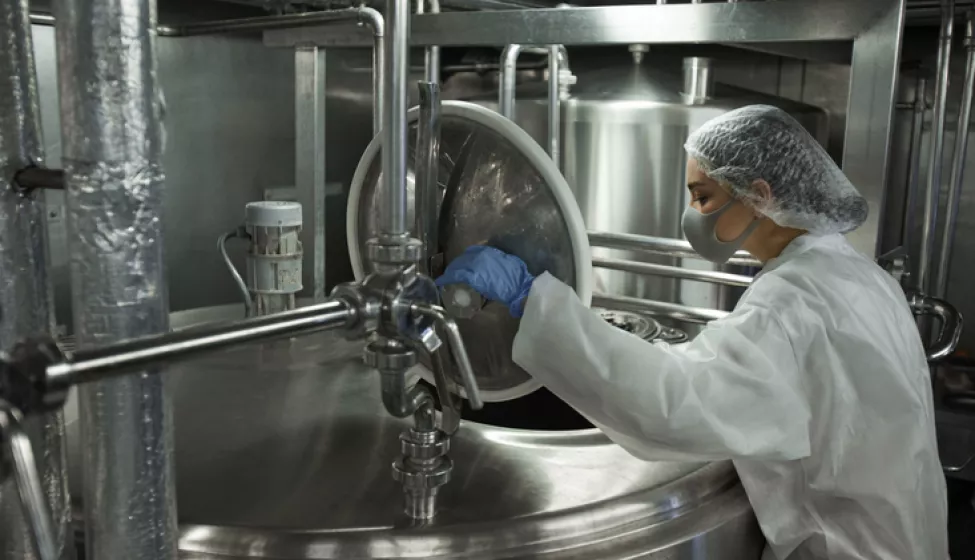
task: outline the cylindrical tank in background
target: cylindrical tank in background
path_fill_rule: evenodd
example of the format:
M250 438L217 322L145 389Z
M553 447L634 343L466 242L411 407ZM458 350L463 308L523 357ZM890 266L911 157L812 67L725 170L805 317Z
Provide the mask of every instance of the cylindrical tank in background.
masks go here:
M821 143L827 136L827 115L818 108L777 97L760 94L713 83L713 66L720 63L698 58L684 59L684 74L660 70L658 66L680 67L680 60L668 61L643 49L619 50L616 56L606 50L591 63L573 56L573 71L579 79L569 99L562 102L562 170L577 199L589 230L683 239L679 218L688 202L685 177L686 155L683 145L688 135L708 120L739 107L759 103L777 105L796 117ZM597 291L704 307L732 309L741 289L677 279L640 276L625 272L595 269L595 286ZM516 92L516 121L542 145L546 143L547 117L546 90L540 72L519 72L521 82ZM495 109L497 105L496 79L457 73L445 83L444 98L466 99ZM697 259L681 259L594 247L592 257L617 258L711 270L719 267Z

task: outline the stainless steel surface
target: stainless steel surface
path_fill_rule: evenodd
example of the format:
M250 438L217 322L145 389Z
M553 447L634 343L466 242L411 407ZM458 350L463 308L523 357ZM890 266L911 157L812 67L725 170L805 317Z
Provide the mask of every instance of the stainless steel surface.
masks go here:
M943 157L946 111L950 72L950 59L954 22L954 0L942 0L942 17L938 47L938 60L932 124L933 132L929 155L925 188L925 200L920 253L917 265L917 287L928 294L932 287L931 271L935 264L935 229L938 223Z
M935 284L932 293L935 297L944 298L946 294L951 260L951 253L956 234L958 216L967 152L973 97L975 97L975 11L969 11L966 17L964 41L966 56L965 75L957 120L949 184L950 188L945 210L945 221L935 274Z
M415 169L414 208L419 209L415 213L413 228L423 245L420 272L432 277L440 271L435 272L431 259L439 253L439 241L438 237L440 192L438 181L440 150L440 131L441 109L440 87L438 82L425 81L419 83L420 112L417 129L416 151L414 169Z
M678 278L731 286L746 287L750 285L753 279L749 276L708 270L696 270L675 266L670 266L619 259L594 257L593 262L593 267L625 272L642 275Z
M636 313L618 310L600 309L594 309L603 319L612 325L622 330L629 332L635 336L645 340L652 340L660 334L662 329L661 325L654 320L646 316Z
M44 163L45 149L41 127L38 84L27 0L12 0L0 3L0 312L0 347L9 348L19 339L32 333L49 331L53 326L53 306L48 264L44 193L36 192L23 196L11 185L11 179L23 168ZM57 556L66 559L73 558L72 547L68 546L70 514L67 497L67 482L64 462L63 423L60 413L27 420L24 427L39 459L39 473L44 485L44 497L53 515ZM0 560L37 560L38 556L31 545L29 527L18 500L16 480L9 478L0 482Z
M164 183L162 161L164 138L162 97L158 88L155 43L156 10L154 0L59 0L55 5L63 151L68 213L69 243L75 331L80 349L168 330L168 307L161 220ZM140 374L96 383L79 390L83 445L85 490L86 556L94 559L175 560L177 535L171 421L160 376Z
M908 248L913 247L913 239L916 221L917 195L920 184L920 163L925 111L927 107L926 95L927 87L927 80L918 69L914 90L914 99L912 105L912 119L910 127L910 141L908 149L908 157L907 178L903 226L901 237L901 246Z
M511 44L506 46L502 52L501 59L501 86L499 90L499 98L498 102L499 112L504 116L514 120L515 118L515 92L517 81L517 62L522 49L522 45L516 44Z
M687 102L693 104L699 104L705 102L713 95L714 81L714 77L710 59L699 57L686 57L683 63L683 87L682 92Z
M443 108L438 182L442 189L449 185L439 213L447 218L442 220L439 235L445 263L449 263L471 245L486 243L521 256L535 274L548 271L572 286L580 287L587 278L579 278L576 259L584 239L574 240L575 232L570 228L568 211L558 199L543 169L525 154L524 147L474 118L477 112L513 127L509 122L495 114L457 102L444 102ZM511 360L511 348L519 322L511 317L505 305L489 304L472 319L458 321L486 400L513 398L539 386ZM365 242L380 231L378 212L380 208L379 166L375 156L379 146L373 143L360 163L361 189L350 197L350 214L356 216L355 223L350 223L350 251L364 257L366 250ZM410 111L410 149L415 150L416 111ZM448 370L455 379L460 379L457 367L448 362ZM363 261L358 270L364 275L373 271ZM415 223L412 204L407 209L408 223ZM412 180L407 189L413 191Z
M294 78L295 176L297 200L302 206L302 217L303 227L299 237L304 249L302 261L302 283L312 289L304 292L317 301L323 301L326 296L326 137L326 50L315 46L297 47L294 54Z
M613 249L630 250L675 257L703 259L693 249L686 240L631 234L596 231L590 231L588 235L592 247L603 247ZM729 260L729 264L754 267L761 267L761 262L753 258L746 251L737 251L734 257Z
M730 464L650 463L635 459L594 429L550 433L496 427L467 422L451 440L454 480L440 492L441 513L431 523L413 526L402 512L401 487L389 477L389 466L399 456L398 437L409 422L390 417L377 397L379 377L360 362L361 347L334 333L250 346L171 367L168 390L174 402L182 558L187 560L405 558L535 558L573 560L640 557L721 560L759 559L763 541ZM175 327L240 317L242 305L177 312L170 323ZM73 465L77 465L77 422L69 423Z
M22 549L23 558L36 557L42 560L58 560L62 546L47 504L47 494L42 484L35 458L36 454L29 437L23 429L17 413L0 402L0 451L3 455L0 461L0 477L5 483L10 479L10 485L16 488L26 528L30 535L33 547ZM16 500L12 497L8 497L10 503ZM39 452L47 452L42 447Z
M381 236L395 239L403 236L410 230L407 218L407 126L406 117L408 97L407 86L409 67L410 12L408 0L386 0L385 21L386 25L385 52L385 74L386 80L383 97L384 109L382 164L383 196L377 233Z
M560 150L561 132L561 115L560 78L561 74L560 45L549 45L548 50L548 134L546 147L549 155L555 163L557 167L562 168L562 163Z
M929 362L935 362L950 356L956 349L962 332L964 323L962 315L954 307L944 300L924 295L918 292L910 292L907 297L912 310L917 316L934 316L940 323L939 330L934 342L927 347L927 358Z
M706 308L694 307L679 304L625 296L596 293L593 296L593 305L610 309L628 311L647 314L651 316L667 318L689 323L704 324L714 320L723 318L728 315L727 311Z

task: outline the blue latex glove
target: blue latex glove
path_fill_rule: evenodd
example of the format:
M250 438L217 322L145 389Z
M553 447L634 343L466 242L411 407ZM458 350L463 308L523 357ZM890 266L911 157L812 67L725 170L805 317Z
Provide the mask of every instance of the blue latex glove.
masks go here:
M490 301L500 302L508 306L510 314L519 319L524 313L524 304L535 278L530 274L525 263L519 258L492 247L484 246L472 246L450 263L441 277L435 281L440 288L452 284L465 284Z

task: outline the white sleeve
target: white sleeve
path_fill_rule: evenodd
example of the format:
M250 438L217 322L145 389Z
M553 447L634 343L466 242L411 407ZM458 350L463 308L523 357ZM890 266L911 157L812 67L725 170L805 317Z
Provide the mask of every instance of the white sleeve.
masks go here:
M689 461L743 458L790 460L806 457L810 452L810 409L799 376L795 356L782 324L771 310L745 304L723 320L713 322L689 344L650 343L614 327L584 306L569 287L547 274L535 280L513 349L514 361L634 455L647 460L676 460Z

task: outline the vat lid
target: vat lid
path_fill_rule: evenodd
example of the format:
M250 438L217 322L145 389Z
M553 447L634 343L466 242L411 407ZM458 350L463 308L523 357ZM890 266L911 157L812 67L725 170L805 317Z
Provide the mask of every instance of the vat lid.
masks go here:
M483 244L494 246L524 259L533 274L547 271L574 288L584 303L590 304L592 290L590 250L581 212L569 187L553 161L529 135L510 120L490 110L467 102L447 101L442 104L441 145L438 173L441 201L439 242L445 265L470 245ZM538 389L540 385L510 359L519 321L510 317L506 306L489 303L470 319L456 318L462 333L485 401L494 402L514 399ZM362 257L367 239L375 236L381 185L379 153L381 138L377 136L368 146L356 170L351 187L347 209L347 240L355 278L360 280L370 271ZM418 111L415 107L407 114L410 123L407 183L408 224L414 224L414 180L413 169ZM452 362L446 368L457 379ZM432 382L429 370L421 374Z

